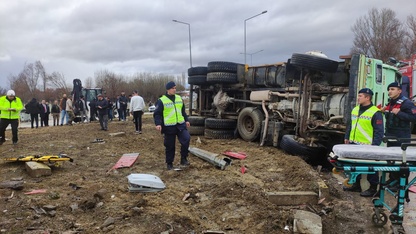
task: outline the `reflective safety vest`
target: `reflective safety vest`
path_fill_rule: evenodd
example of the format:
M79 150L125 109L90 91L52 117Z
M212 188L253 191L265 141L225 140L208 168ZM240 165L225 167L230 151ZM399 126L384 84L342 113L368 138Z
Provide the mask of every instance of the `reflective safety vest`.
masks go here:
M179 95L175 95L175 102L173 103L171 99L170 99L165 95L163 95L160 99L162 102L164 107L163 111L164 125L167 126L173 126L177 124L181 124L185 122L184 116L182 114L183 101Z
M23 105L20 98L16 97L15 98L14 100L10 102L7 98L7 96L3 96L1 97L0 98L0 104L1 118L4 119L19 119L20 117L20 112L23 108ZM12 108L16 109L16 111L10 111L7 109Z
M360 106L356 106L352 111L351 116L351 129L349 141L356 143L355 144L371 145L373 140L373 127L371 122L372 118L377 111L379 111L379 109L375 106L370 107L370 108L365 111L359 116L359 110Z

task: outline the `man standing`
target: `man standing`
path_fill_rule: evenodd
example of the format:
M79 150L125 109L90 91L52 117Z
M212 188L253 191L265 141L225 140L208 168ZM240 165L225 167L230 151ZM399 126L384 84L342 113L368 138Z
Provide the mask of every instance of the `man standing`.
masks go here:
M130 111L133 116L134 121L135 125L136 133L141 134L142 132L142 117L145 106L144 99L140 96L138 95L138 91L133 91L133 95L130 102Z
M0 112L1 110L0 117L0 146L5 142L5 130L10 123L12 130L12 141L15 146L18 141L18 127L20 115L20 111L24 108L20 98L16 97L14 90L8 90L6 96L0 97Z
M67 126L68 125L72 126L72 122L73 122L75 115L74 117L74 112L72 98L71 96L67 98L66 107L66 112L68 116L69 120L68 118Z
M401 85L397 82L392 82L387 88L390 99L389 103L382 110L384 113L386 120L386 128L385 135L388 137L407 138L411 138L411 130L410 126L412 122L416 121L416 106L409 99L402 95L402 89ZM397 146L401 146L402 143L410 142L410 140L403 140L399 141L387 141L387 147ZM393 181L400 178L400 172L390 173L390 179L385 183L389 184ZM393 191L398 191L398 182L396 185L390 189Z
M51 111L53 119L53 126L58 126L59 124L59 115L60 111L58 103L58 99L57 101L56 99L52 105Z
M121 121L126 121L126 117L127 113L126 114L127 108L128 99L125 95L125 92L123 91L120 96L118 100L120 105L120 110L119 114Z
M30 102L25 105L26 112L30 114L31 120L31 128L34 128L34 123L36 124L36 128L38 128L39 117L40 111L41 111L40 106L36 98L32 98Z
M107 112L108 103L106 99L105 98L104 99L102 94L97 95L98 99L96 103L96 107L98 111L98 115L101 128L101 130L107 131L108 129L108 110Z
M167 93L157 100L156 107L154 114L154 119L157 130L164 134L164 142L166 158L167 169L172 171L175 152L175 147L176 135L181 145L181 151L180 149L181 158L180 165L185 166L191 165L190 164L187 159L190 140L190 135L186 128L190 126L183 102L180 96L176 94L176 85L172 80L166 84Z
M84 96L82 95L80 95L80 100L78 101L78 105L80 113L81 118L81 122L88 122L88 118L87 111L89 111L88 107L84 99Z
M50 110L49 105L47 105L45 100L42 100L40 105L40 109L41 127L46 126L44 127L48 126L48 122Z
M378 146L381 144L384 132L383 125L383 118L382 114L379 110L371 101L373 94L372 90L368 88L364 88L359 91L357 99L359 105L354 108L351 113L351 125L348 125L344 140L345 144L374 145ZM361 184L360 186L361 175L358 175L356 182L352 187L344 187L344 191L360 192L360 196L367 197L373 197L377 192L377 187L379 183L379 179L378 172L374 174L367 174L367 179L370 184L370 188L368 190L361 192Z
M63 94L63 96L60 102L60 105L59 105L61 112L61 125L62 127L64 123L64 119L66 119L65 125L66 124L68 123L68 116L66 111L67 95L65 94Z

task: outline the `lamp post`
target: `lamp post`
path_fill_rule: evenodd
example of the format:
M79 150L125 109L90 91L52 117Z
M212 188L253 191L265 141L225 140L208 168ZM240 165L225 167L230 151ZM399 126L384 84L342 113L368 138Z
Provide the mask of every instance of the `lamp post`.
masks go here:
M192 67L192 59L191 44L191 25L188 23L176 20L171 20L174 22L183 24L188 25L189 33L189 44L190 60L190 67Z
M252 65L252 57L253 55L261 52L265 50L259 50L259 51L252 53L248 53L246 54L250 55L250 62L251 60L250 65ZM239 54L243 54L245 53L241 53Z
M246 22L251 19L261 15L267 13L267 11L264 11L258 14L248 18L244 20L244 58L245 56L244 64L246 64L246 54L247 56L246 49Z

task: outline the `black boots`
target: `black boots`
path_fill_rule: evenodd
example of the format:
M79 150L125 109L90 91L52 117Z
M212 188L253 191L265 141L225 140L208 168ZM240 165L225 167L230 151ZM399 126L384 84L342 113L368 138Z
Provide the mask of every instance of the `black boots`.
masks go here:
M182 157L181 158L181 163L180 161L181 166L189 166L190 164L188 160L186 159L188 158Z
M172 170L173 168L173 164L171 163L167 163L167 170Z
M365 197L373 197L377 192L377 185L370 185L370 188L367 190L360 193L360 196Z
M354 183L351 187L347 187L345 185L343 188L344 191L355 192L361 192L361 187L359 182Z

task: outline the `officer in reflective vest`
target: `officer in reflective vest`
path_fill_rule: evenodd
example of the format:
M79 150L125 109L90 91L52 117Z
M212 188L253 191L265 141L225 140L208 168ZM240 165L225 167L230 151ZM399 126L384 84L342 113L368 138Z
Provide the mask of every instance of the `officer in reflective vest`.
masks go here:
M172 80L166 84L166 93L156 103L156 109L154 113L154 119L157 130L164 134L164 142L166 158L167 169L172 171L175 152L175 148L176 136L181 144L181 148L180 152L181 158L180 162L181 166L189 166L190 164L187 159L188 155L188 150L190 142L190 135L186 128L190 126L182 99L179 95L176 95L176 85Z
M6 96L0 97L0 120L0 146L5 142L5 131L10 123L12 130L12 141L14 145L18 143L18 128L20 116L20 111L24 108L20 98L16 96L14 90L8 90Z
M354 108L351 113L351 124L347 128L344 140L345 144L375 145L379 145L381 144L384 132L383 125L383 118L382 114L379 110L371 101L373 94L372 90L368 88L362 88L358 94L357 101L359 105ZM360 192L360 195L364 197L371 197L377 193L377 188L379 181L378 173L373 174L368 174L367 179L370 184L370 188L368 190L361 192L361 185L360 186L361 175L357 176L356 183L351 187L344 187L344 191Z

